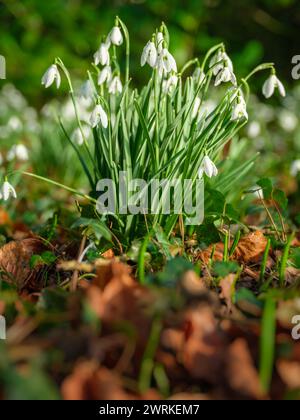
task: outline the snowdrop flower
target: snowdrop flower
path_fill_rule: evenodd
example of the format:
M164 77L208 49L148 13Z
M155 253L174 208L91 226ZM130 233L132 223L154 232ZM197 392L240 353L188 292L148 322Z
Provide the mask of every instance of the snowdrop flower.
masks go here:
M291 175L291 176L296 177L300 172L300 159L293 161L292 163L290 171Z
M60 87L61 81L61 77L58 68L56 64L52 64L47 70L43 76L42 79L41 83L47 88L51 86L54 82L56 79L56 83L57 89Z
M88 99L92 98L95 93L96 93L95 90L93 83L89 80L88 80L84 82L80 89L80 97L85 98L83 99Z
M282 83L278 78L275 73L272 73L271 75L266 81L263 86L263 95L268 99L272 97L274 93L276 88L278 88L279 92L282 97L286 97L286 91L283 84Z
M110 63L109 46L105 43L101 43L101 44L98 50L94 55L94 61L95 65L101 64L102 66L109 65Z
M107 42L111 42L114 45L118 46L122 45L123 41L123 36L119 27L115 25L109 34L107 40Z
M218 175L218 170L217 168L210 158L206 155L204 158L199 170L199 173L198 171L199 178L202 178L204 173L210 178L214 177Z
M114 95L118 93L120 93L121 94L123 89L121 81L119 77L117 76L116 75L110 83L109 88L109 93L113 94Z
M101 125L105 128L109 127L108 126L108 118L106 113L103 108L100 104L97 104L92 113L90 117L90 124L93 128L97 127L101 122Z
M18 145L14 145L10 150L7 155L7 160L10 161L16 159L20 161L28 161L29 157L28 149L24 145L20 144Z
M157 50L155 45L153 41L149 41L145 47L144 47L141 58L141 64L142 68L146 63L148 63L150 67L154 68L156 66L157 60Z
M195 83L200 85L201 84L202 84L206 77L205 72L199 67L197 67L194 72L192 76Z
M225 83L230 82L234 85L238 84L237 83L236 78L232 70L231 69L228 65L225 65L225 66L218 74L215 81L215 85L216 87L220 85L221 83Z
M157 65L159 73L162 77L163 74L169 73L172 71L176 73L177 73L177 65L175 60L171 53L165 48L164 48L160 54L158 56L157 61Z
M158 32L156 37L157 49L158 54L161 54L162 50L163 52L164 37L162 32Z
M224 68L226 64L233 73L233 64L231 60L225 51L219 50L217 54L213 57L209 65L210 68L213 68L213 76L217 76L220 71L224 69Z
M105 66L101 71L99 74L98 79L98 84L99 86L106 82L108 82L109 83L112 77L112 71L110 66Z
M176 88L176 87L178 83L178 77L176 74L172 74L168 79L163 82L163 89L164 93L172 93L173 89Z
M201 100L198 96L195 100L192 112L192 119L195 119L198 115L201 103Z
M83 145L84 141L88 138L90 133L90 129L88 126L84 125L81 130L78 126L76 129L75 129L72 135L72 140L78 144L79 146Z
M5 201L7 201L10 197L11 196L16 199L17 197L16 191L15 190L13 186L7 181L5 181L0 190L0 199L2 199Z
M249 119L248 115L246 102L242 96L238 96L236 103L233 108L231 117L231 121L238 121L243 118L247 120Z

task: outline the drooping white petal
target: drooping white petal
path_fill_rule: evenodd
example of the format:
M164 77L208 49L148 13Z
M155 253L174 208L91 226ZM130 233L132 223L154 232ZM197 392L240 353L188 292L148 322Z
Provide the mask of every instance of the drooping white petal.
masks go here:
M199 171L198 175L202 177L204 172L209 178L210 178L214 177L218 175L218 170L217 168L210 158L206 155L203 159L203 161L199 170Z
M57 88L59 88L61 83L61 77L58 69L56 64L52 64L47 70L43 76L42 79L41 83L47 88L51 86L54 82L56 79L56 84Z
M94 55L94 61L95 65L101 64L102 66L109 65L110 63L109 47L108 46L106 43L101 43L101 44L98 50Z
M102 85L103 83L108 82L109 83L111 79L112 75L112 71L110 66L105 66L101 71L99 74L98 79L98 85Z
M234 106L233 106L231 118L232 121L239 121L239 120L244 118L244 119L248 120L249 116L248 118L247 106L245 101L243 97L238 97L238 98Z
M263 86L263 95L268 99L274 95L277 79L275 75L271 75L266 81Z
M271 74L271 75L266 81L263 86L263 95L268 99L273 96L276 88L278 89L281 96L285 97L286 95L286 91L284 86L282 83L275 74Z
M213 68L213 75L216 76L226 65L233 73L233 65L232 61L229 57L225 51L223 51L219 50L213 57L209 65L210 68Z
M108 118L106 113L103 108L100 104L97 104L92 113L90 119L90 123L93 128L94 128L99 125L99 122L105 128L109 127L108 126Z
M5 181L1 188L0 195L1 193L1 198L5 201L7 201L10 197L11 196L16 199L17 197L16 191L15 190L13 186L7 181Z
M195 100L192 112L192 119L195 119L198 115L201 103L201 100L198 96Z
M230 82L234 85L238 84L237 83L236 78L234 74L229 67L224 67L218 74L215 81L215 85L216 87L220 85L221 83L225 83Z
M111 31L108 36L108 38L111 42L114 45L118 46L122 45L123 41L123 36L121 31L119 27L117 26L115 26Z
M164 80L163 85L163 89L164 93L172 93L173 89L176 88L178 81L178 77L176 74L172 74L167 80Z
M285 88L283 84L278 78L279 77L276 77L277 81L277 85L279 92L282 97L285 97L286 96L286 92Z
M117 76L115 76L110 83L109 88L109 93L113 94L114 95L118 93L122 94L123 87L120 78Z
M144 46L143 52L141 58L141 64L142 68L147 62L152 68L154 68L157 62L157 50L154 43L155 42L149 41L145 47Z

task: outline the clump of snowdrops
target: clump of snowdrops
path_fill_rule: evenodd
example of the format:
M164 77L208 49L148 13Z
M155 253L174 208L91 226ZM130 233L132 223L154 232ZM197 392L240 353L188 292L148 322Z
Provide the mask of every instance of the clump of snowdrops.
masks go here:
M248 121L247 103L249 98L249 80L259 71L269 71L270 75L262 88L266 98L271 97L278 88L280 95L285 95L284 87L277 77L273 62L261 65L239 82L235 76L233 63L227 54L223 44L217 45L209 50L203 59L193 59L179 69L171 51L172 47L167 27L163 24L151 37L141 54L141 67L149 67L149 81L142 89L136 89L130 77L130 38L125 24L117 17L115 24L108 36L104 38L94 56L94 60L91 70L87 72L87 78L79 92L75 92L69 72L60 58L56 58L42 78L42 84L47 88L54 84L59 88L64 75L68 84L77 123L77 127L74 133L67 133L63 119L59 121L67 139L76 152L89 183L90 193L83 193L67 188L75 193L83 196L95 204L97 182L101 179L112 179L118 187L120 171L126 171L130 179L142 179L150 182L153 178L168 179L190 179L194 181L200 177L206 182L211 178L220 176L218 167L224 147ZM162 225L167 234L171 233L178 220L178 216L120 215L117 210L116 215L104 216L98 215L101 223L105 222L111 229L123 234L129 240L145 234L145 230L157 225ZM211 93L222 85L228 87L219 102L212 109L209 105ZM88 119L80 114L78 103L78 97L83 97L92 103ZM123 69L117 56L125 49L125 64ZM227 174L224 187L233 182L236 175ZM93 143L87 138L92 131Z

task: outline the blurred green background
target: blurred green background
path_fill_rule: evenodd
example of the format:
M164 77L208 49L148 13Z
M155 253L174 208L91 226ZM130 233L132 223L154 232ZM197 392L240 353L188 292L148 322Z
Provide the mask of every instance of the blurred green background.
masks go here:
M281 77L291 83L291 57L298 53L300 18L300 7L299 0L179 0L47 0L2 0L0 4L0 53L7 58L7 79L23 92L31 104L41 106L49 96L55 94L54 90L46 91L40 87L40 79L47 66L51 64L55 56L61 56L74 75L83 77L94 52L98 47L102 35L110 30L116 13L125 21L130 31L132 47L132 73L138 83L148 76L146 72L140 70L139 61L142 48L160 22L165 20L171 33L171 49L179 63L183 64L187 58L200 55L205 52L211 45L224 40L236 66L236 73L243 75L255 65L263 61L275 61Z

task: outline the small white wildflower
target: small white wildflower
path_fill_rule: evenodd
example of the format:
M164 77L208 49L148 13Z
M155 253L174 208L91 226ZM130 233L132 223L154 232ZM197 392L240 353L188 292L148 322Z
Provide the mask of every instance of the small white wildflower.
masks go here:
M296 177L297 177L297 176L300 172L300 159L293 161L291 165L290 172L291 176Z
M218 175L218 170L216 166L209 157L209 156L206 155L204 158L199 170L198 174L200 179L201 178L202 178L204 173L210 178L214 177Z
M60 86L61 82L61 77L58 68L56 64L52 64L47 70L43 76L42 79L41 83L47 88L49 87L56 81L57 90Z
M108 41L109 41L114 45L118 46L122 45L123 41L123 36L119 27L117 26L115 26L111 31L108 36Z
M235 76L233 72L229 66L225 66L218 74L215 81L215 85L216 87L223 83L231 82L232 84L236 86L237 85L237 81Z
M100 104L97 104L92 113L90 117L90 125L94 128L99 125L99 122L105 128L109 127L108 126L108 118L106 113L103 108Z
M214 56L210 62L209 67L214 69L213 70L213 76L217 76L220 71L224 69L225 66L229 67L232 73L233 71L233 65L232 61L229 57L225 51L219 50Z
M286 97L286 91L283 84L282 83L275 74L271 74L271 75L266 81L263 86L263 94L267 99L271 98L274 94L276 88L278 88L279 92L282 97Z
M105 43L101 43L100 47L99 48L94 55L94 61L95 65L101 64L102 66L109 65L110 63L109 46Z
M177 73L177 65L175 60L171 53L165 48L164 48L160 54L158 56L157 61L157 65L159 73L162 77L162 75L170 73L172 71L176 73Z
M198 116L200 108L201 103L201 99L198 97L197 97L194 102L192 113L192 119L194 119Z
M156 66L157 60L157 50L155 45L153 41L149 41L145 47L144 47L141 58L141 64L142 68L146 63L148 63L150 67L154 68Z
M174 89L177 86L178 82L178 77L176 74L172 74L167 80L164 80L163 85L163 89L164 93L172 93Z
M120 78L117 76L115 76L110 83L109 88L109 93L114 95L118 93L122 94L123 87Z
M112 77L112 71L110 66L105 66L101 71L99 74L98 79L98 84L99 86L106 82L109 83Z
M10 197L11 196L16 199L17 197L16 191L15 190L13 186L7 181L5 181L0 190L0 199L2 199L5 201L7 201Z
M246 102L242 96L238 96L235 104L232 110L231 121L238 121L242 119L246 119L247 120L249 119L248 115Z

